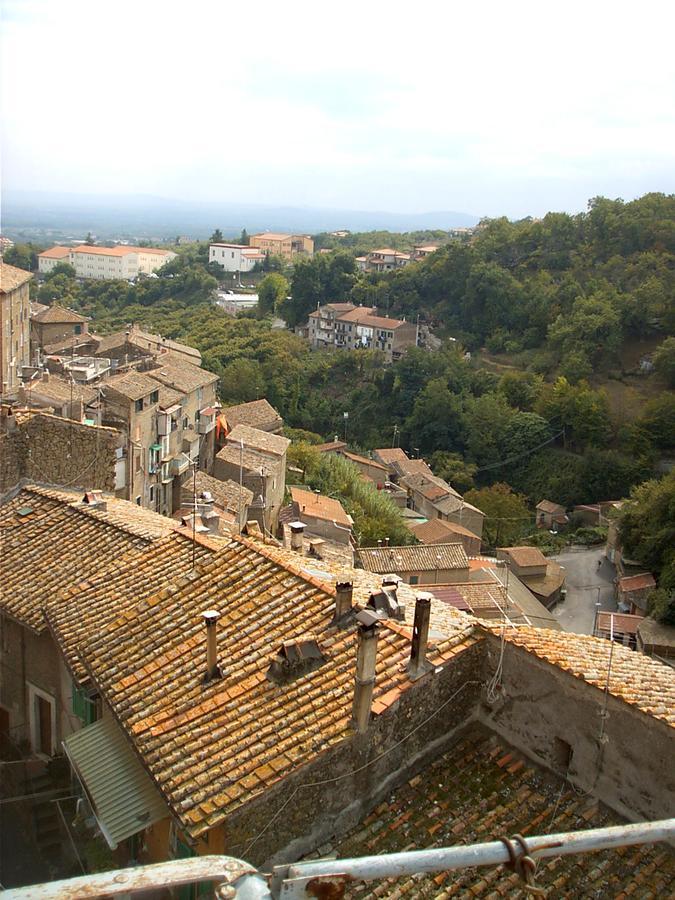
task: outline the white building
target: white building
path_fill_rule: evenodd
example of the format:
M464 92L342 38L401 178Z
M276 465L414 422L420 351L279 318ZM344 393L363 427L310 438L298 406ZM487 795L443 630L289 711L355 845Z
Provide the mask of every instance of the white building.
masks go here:
M226 272L248 272L252 270L256 263L262 263L265 258L265 254L256 248L244 245L223 243L210 244L209 251L209 262L215 262L222 266Z
M38 255L38 269L39 273L44 274L48 273L59 264L70 264L70 254L71 248L62 246L54 246Z
M149 274L155 271L176 257L175 252L154 248L127 246L118 246L110 248L98 246L90 246L86 244L70 248L53 247L39 255L39 272L48 272L59 263L68 263L73 266L78 277L98 279L134 279L140 274Z

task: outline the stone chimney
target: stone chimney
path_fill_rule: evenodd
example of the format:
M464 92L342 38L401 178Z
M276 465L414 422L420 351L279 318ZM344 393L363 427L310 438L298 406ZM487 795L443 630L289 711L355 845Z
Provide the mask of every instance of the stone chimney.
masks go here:
M352 715L353 725L358 733L366 733L370 718L372 698L375 682L378 634L378 616L369 610L363 610L357 614L358 627L357 636L357 655L355 685Z
M203 620L206 627L207 659L206 671L203 680L207 683L223 676L217 661L217 644L216 640L217 630L217 624L220 614L217 610L208 610L202 613Z
M431 667L426 658L430 620L432 594L425 592L418 592L416 598L415 613L410 658L407 669L410 679L414 681L423 675Z
M303 536L306 525L300 521L297 520L290 523L289 526L291 533L291 549L297 552L303 553Z
M215 535L219 534L220 528L220 515L214 510L215 502L209 491L204 491L197 499L196 512L200 517L203 525L207 528L210 533Z
M382 588L388 599L391 610L391 617L402 620L405 618L405 603L398 594L398 589L402 579L394 573L386 574L382 577Z
M352 611L353 593L353 581L346 576L338 578L336 585L336 605L332 624L339 624Z

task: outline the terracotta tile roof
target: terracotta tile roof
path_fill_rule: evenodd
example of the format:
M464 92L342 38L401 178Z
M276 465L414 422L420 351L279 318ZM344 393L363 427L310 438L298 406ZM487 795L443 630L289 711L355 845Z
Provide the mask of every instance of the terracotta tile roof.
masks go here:
M76 350L81 347L87 347L91 345L97 350L100 343L101 338L93 332L87 332L82 334L74 334L63 336L50 343L43 344L42 349L45 355L70 355L74 349Z
M536 509L545 512L553 514L565 513L565 508L559 504L551 501L546 500L542 500L537 504Z
M406 457L405 459L397 458L393 460L393 465L398 470L401 475L415 475L419 474L434 477L433 472L426 462L422 459L410 459Z
M348 446L346 443L339 440L337 440L313 446L317 452L323 453L326 452L334 452L342 449Z
M418 540L426 544L441 542L454 542L453 537L458 535L469 537L479 540L481 539L472 532L460 525L439 519L431 519L423 523L410 523L409 527Z
M675 727L675 670L650 658L614 643L608 689L612 695L636 707L645 713ZM505 637L507 641L533 654L601 690L605 690L611 643L601 638L522 626L506 630Z
M157 367L147 371L149 375L166 386L171 387L184 393L188 394L202 387L213 384L218 381L218 376L200 367L169 353L159 358Z
M75 401L81 400L86 404L92 404L98 397L98 390L94 387L76 384L54 374L50 374L47 380L42 379L30 382L24 387L28 405L33 400L39 399L45 402L53 402L60 405L70 402L71 398Z
M616 814L591 797L579 793L555 776L533 767L522 754L480 725L471 725L446 752L386 797L363 821L324 853L335 853L341 858L491 841L509 833L528 835L607 827L623 822ZM537 866L535 883L545 889L549 898L577 898L664 897L675 895L675 855L663 844L618 849L540 860ZM349 884L346 898L436 898L521 898L527 895L519 876L502 866L496 866Z
M32 273L22 269L12 266L0 261L0 294L11 292L31 280Z
M145 397L155 391L159 391L160 385L155 379L148 374L138 372L133 370L126 373L112 377L103 384L104 393L112 391L130 400L135 401Z
M618 582L618 589L621 593L641 590L654 589L656 585L654 577L650 572L641 574L621 577Z
M244 448L259 450L278 457L282 457L290 444L290 440L280 435L272 434L244 424L237 424L227 436L228 444L234 445L243 440Z
M539 548L527 546L518 546L514 547L508 547L498 548L500 552L506 554L518 567L537 567L544 566L548 563L546 558Z
M294 504L297 504L300 522L305 514L314 518L335 522L341 526L351 528L353 521L347 514L339 500L296 487L291 487L291 493Z
M233 428L240 424L246 425L263 430L279 428L282 424L282 420L279 414L265 398L246 403L225 407L221 410L221 416L224 417L229 427Z
M259 475L262 467L265 476L279 472L283 463L281 458L271 455L259 450L244 448L242 453L238 444L228 443L217 453L215 458L238 468L242 464L245 473Z
M120 257L135 253L154 254L165 256L169 255L170 251L154 248L131 246L116 246L111 248L99 246L82 245L71 248L72 253L98 255Z
M199 365L201 361L201 354L199 350L183 343L167 338L160 334L154 334L140 329L137 325L133 325L128 335L128 341L133 345L144 347L145 344L150 344L149 350L162 353L167 351L176 353L180 355L186 355L195 360L195 365ZM118 333L127 341L127 331Z
M445 543L447 544L423 545L425 544L368 548L361 548L358 552L358 557L364 569L382 574L403 571L433 571L439 569L468 569L469 565L466 553L461 543Z
M381 470L383 478L387 474L388 470L386 466L375 460L341 449L340 454L354 463L361 466L369 466Z
M241 489L237 482L230 480L223 481L198 470L196 474L196 486L198 495L204 491L210 492L217 506L236 513L241 502L242 508L250 505L253 499L253 493L242 484ZM184 502L192 502L192 478L183 487L182 493Z
M387 465L395 461L397 461L405 464L409 459L403 448L383 448L375 449L373 452L383 464Z
M36 631L41 631L45 626L43 609L62 588L91 576L132 550L138 552L176 528L176 522L123 500L106 496L107 510L81 504L82 492L30 484L24 487L13 497L0 506L0 539L2 546L0 561L1 607L7 614Z
M38 255L38 258L51 259L64 259L70 256L71 248L57 245L47 249Z
M366 307L358 307L342 313L337 317L339 321L358 324L377 329L395 330L407 324L412 324L401 320L387 318L374 314L370 308Z
M83 316L68 308L64 308L56 304L53 304L33 317L33 321L42 324L80 323L88 321L88 317Z
M353 734L350 726L356 646L355 627L331 628L334 598L322 581L279 561L276 553L246 538L236 539L199 568L195 576L187 577L134 606L86 641L81 652L85 664L182 826L193 838L218 824L232 812L325 751ZM404 691L410 684L404 670L409 654L409 638L395 622L381 624L374 701L387 707L393 691ZM296 640L313 634L326 661L321 667L281 687L265 677L272 657L284 641ZM201 614L207 606L221 609L217 635L218 657L227 672L224 678L204 685L205 639ZM433 646L428 657L434 665L451 658L476 642L470 622L460 633Z
M94 631L104 627L128 609L148 598L171 582L179 579L191 571L193 559L192 533L176 530L157 540L140 551L136 546L116 559L109 559L84 579L69 585L47 600L46 607L47 621L74 677L81 683L89 679L78 654L79 645ZM198 564L207 561L221 544L213 539L196 534L194 558Z

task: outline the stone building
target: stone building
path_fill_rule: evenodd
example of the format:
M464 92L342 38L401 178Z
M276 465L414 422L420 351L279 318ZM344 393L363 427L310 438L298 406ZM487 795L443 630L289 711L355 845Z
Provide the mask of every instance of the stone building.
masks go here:
M74 337L81 338L88 333L89 319L72 310L53 304L30 318L30 338L33 358L38 350L43 351L45 347L58 343L62 345L63 340Z
M16 391L20 384L22 367L30 364L30 330L29 322L30 316L29 283L32 277L31 273L4 263L0 259L0 397L5 398Z

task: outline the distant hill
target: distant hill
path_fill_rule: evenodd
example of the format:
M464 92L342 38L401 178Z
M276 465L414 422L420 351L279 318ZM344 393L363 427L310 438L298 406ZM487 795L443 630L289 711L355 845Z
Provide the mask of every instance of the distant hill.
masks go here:
M182 235L205 239L218 227L226 235L237 235L244 227L250 232L269 230L313 233L342 229L355 231L384 230L398 232L428 229L446 229L476 225L478 218L462 212L446 211L411 214L390 212L271 206L254 204L187 202L146 195L89 195L6 191L2 197L3 233L13 236L23 231L32 236L54 234L80 236L90 231L100 238L133 236L161 239Z

